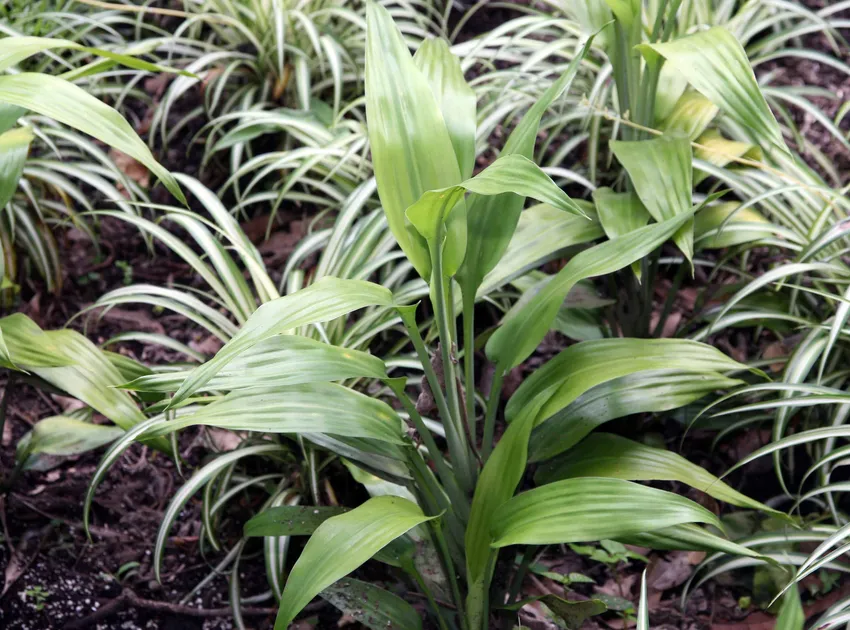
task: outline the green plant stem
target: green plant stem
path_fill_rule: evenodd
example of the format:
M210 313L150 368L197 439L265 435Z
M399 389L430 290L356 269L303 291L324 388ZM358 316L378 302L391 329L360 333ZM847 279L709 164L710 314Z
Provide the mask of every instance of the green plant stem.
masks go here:
M449 409L438 378L431 364L430 356L422 338L415 320L415 307L402 307L397 309L423 368L424 373L430 387L445 428L448 447L454 465L453 469L464 492L471 493L473 486L471 480L464 482L464 469L458 468L458 463L466 449L451 420Z
M439 607L432 593L418 571L413 566L407 572L414 580L419 588L425 596L437 620L440 630L448 630L448 627L442 615Z
M665 322L671 311L680 286L686 272L687 264L683 261L677 270L670 288L668 291L660 316L655 328L652 332L652 337L659 337L663 328Z
M475 349L474 320L474 311L475 295L467 296L464 292L463 299L464 371L464 380L466 403L466 420L469 436L472 441L471 448L476 449L475 441L477 436L477 421L475 407L474 353Z
M441 357L449 415L448 420L452 425L462 447L457 460L453 459L454 467L459 473L458 478L465 490L471 493L474 488L475 478L475 470L471 456L470 447L467 443L462 424L454 361L452 354L453 340L450 330L450 324L453 306L447 298L446 279L443 273L442 254L443 229L440 229L436 238L429 242L432 265L432 275L431 292L440 340Z
M452 561L445 538L442 532L439 522L436 522L433 527L435 542L440 553L441 557L445 558L447 576L449 580L453 598L457 607L459 617L463 630L468 630L468 626L466 618L464 614L464 602L461 594L453 561Z
M482 460L486 463L493 448L496 415L498 408L504 376L504 371L501 366L497 366L490 392L488 399L483 432L483 438L481 452Z
M543 551L530 545L525 548L521 562L512 579L508 594L508 603L513 603L520 591L524 578L533 559L538 552Z

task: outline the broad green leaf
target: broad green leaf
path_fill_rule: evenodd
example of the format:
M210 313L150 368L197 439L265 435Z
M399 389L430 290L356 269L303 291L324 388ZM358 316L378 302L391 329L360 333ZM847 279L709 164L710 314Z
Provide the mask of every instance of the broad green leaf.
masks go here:
M172 400L172 406L177 405L207 383L238 355L259 343L273 336L304 325L329 321L358 309L374 305L389 306L393 299L389 290L376 284L357 280L342 280L326 276L303 290L264 303L252 314L239 331L211 360L195 369L179 388Z
M0 102L6 103L31 110L86 133L136 159L152 172L178 200L185 204L186 200L174 177L155 160L150 150L120 113L77 86L59 78L37 73L21 73L13 75L0 76Z
M472 176L475 160L476 112L476 96L464 77L458 58L451 53L448 43L442 38L432 38L423 41L412 59L428 82L441 112L452 143L462 179L468 179Z
M572 287L581 280L619 270L653 251L686 223L691 217L691 213L685 213L663 222L645 227L618 238L599 244L576 255L524 308L502 324L487 342L486 351L488 358L497 364L501 370L507 370L519 364L531 354L549 330L559 311L561 305Z
M546 459L549 453L557 453L572 447L599 426L611 420L635 414L662 412L682 407L716 391L734 389L744 384L741 380L725 377L718 373L662 370L646 370L612 379L591 388L536 427L532 433L529 449L529 456L534 462Z
M397 595L369 583L351 578L344 578L321 591L320 596L355 621L373 630L397 629L402 630L422 630L422 621L420 615L411 605Z
M492 545L497 548L515 544L550 544L593 541L610 539L687 523L705 523L720 527L720 522L716 516L694 502L672 493L617 479L587 477L556 482L518 494L498 508L493 516L491 531Z
M783 602L776 620L775 630L803 630L805 626L806 618L802 605L798 588L795 586L787 591L783 597Z
M593 198L599 221L609 239L613 239L624 235L643 227L648 223L650 216L639 197L634 192L618 193L607 187L600 187L593 192Z
M610 141L610 148L628 173L636 192L647 211L656 221L661 222L683 213L690 214L692 203L693 175L691 146L686 136L680 135L665 135L648 140L636 141ZM693 223L689 219L673 237L677 245L690 262L693 256Z
M392 541L428 519L417 505L402 498L385 496L370 499L362 505L347 513L330 518L318 527L290 572L283 595L275 624L275 630L286 630L297 614L318 594L356 569Z
M613 434L597 433L587 437L568 452L538 469L535 479L539 485L553 481L578 477L602 477L636 481L652 481L656 480L677 481L691 486L719 500L747 509L754 509L777 514L783 514L738 492L701 467L696 465L679 455L667 450L648 446Z
M66 416L52 416L39 421L18 443L16 451L17 460L27 468L32 467L31 456L43 455L67 456L80 454L97 448L113 441L123 434L121 427L94 424Z
M764 148L774 148L787 153L781 130L772 113L759 87L745 51L734 35L723 27L717 26L670 42L641 44L638 48L648 59L654 55L665 57L667 63L686 77L692 86L733 119L750 135L750 139Z
M0 209L4 208L16 191L26 160L30 144L34 136L30 128L17 128L5 132L0 135ZM4 275L0 269L0 276Z
M281 536L312 535L322 522L349 510L343 507L313 506L297 506L283 505L265 509L245 523L243 530L243 536L250 537Z
M27 370L38 367L52 367L72 365L73 361L66 356L55 342L55 338L51 336L25 315L17 313L0 319L0 332L3 336L4 344L8 355L13 365L4 365L10 368L16 367Z
M386 368L382 360L368 353L331 345L297 335L276 335L259 343L236 357L208 382L195 391L228 391L255 387L286 386L315 382L336 381L357 377L386 378ZM150 392L175 392L190 374L191 370L178 371L140 376L121 387L128 390Z
M546 395L546 402L538 415L536 424L539 424L570 403L592 387L619 377L650 370L676 369L708 373L748 369L712 346L695 341L679 339L652 339L609 338L578 343L565 349L526 379L512 397L506 408L506 416L509 420L518 415L519 411L540 395Z
M18 369L4 340L2 327L0 327L0 366L15 370Z
M20 117L26 114L26 109L5 103L0 103L0 133L4 133L13 127Z
M484 278L502 258L514 232L525 200L517 195L507 193L499 196L485 197L473 195L467 200L467 242L466 255L458 276L464 296L475 295ZM591 47L594 36L590 36L584 46L574 57L562 75L550 85L541 97L522 118L508 139L502 152L502 156L517 154L532 160L535 142L542 117L556 99L569 89L581 64Z
M695 218L694 232L696 249L709 248L724 248L773 237L772 224L753 207L749 206L739 210L741 204L737 202L726 202L707 207L698 213Z
M583 210L572 200L532 161L519 154L513 154L499 158L478 175L455 186L440 190L428 191L414 204L406 209L406 217L426 240L430 241L437 236L439 224L446 221L455 205L461 200L465 190L484 196L497 196L506 193L513 193L521 197L529 197L543 203L547 203L563 211L584 216Z
M517 611L529 603L541 602L555 614L563 620L567 630L579 630L588 618L605 613L608 609L604 602L598 599L594 599L575 601L566 600L553 594L548 594L540 596L530 597L523 600L499 607L499 609Z
M403 422L391 407L382 401L365 395L346 387L330 383L313 383L299 385L249 389L235 391L193 413L183 415L160 426L158 432L164 434L195 425L213 426L238 431L255 431L263 433L280 433L295 434L322 433L358 438L367 438L402 445Z
M719 110L715 105L699 92L693 91L686 91L679 99L670 113L661 125L660 130L671 135L679 134L685 136L692 141L696 140L705 130L717 114Z
M567 213L545 204L540 204L529 208L521 213L517 227L503 256L496 266L487 274L481 283L476 297L480 300L494 289L516 279L523 274L558 255L565 248L594 240L604 234L599 221L589 221L583 217ZM592 215L592 209L588 206L582 209L588 214Z
M462 181L451 138L439 105L426 78L415 63L401 34L386 9L375 3L368 3L365 81L367 123L374 169L379 194L390 229L401 247L422 278L430 280L431 263L427 243L405 218L405 210L416 202L425 192L454 186ZM447 258L451 256L459 265L465 245L465 226L453 225L454 229L449 231L445 248ZM446 274L451 276L456 270L447 261Z

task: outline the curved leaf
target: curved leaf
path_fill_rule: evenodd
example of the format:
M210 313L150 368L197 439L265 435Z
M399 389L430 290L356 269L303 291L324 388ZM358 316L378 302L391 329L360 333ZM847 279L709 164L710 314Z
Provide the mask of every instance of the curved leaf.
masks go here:
M286 584L275 624L275 630L286 630L293 619L314 597L338 580L352 572L392 541L423 522L430 520L415 503L398 497L383 496L370 499L350 512L330 518L318 527L292 569Z
M344 578L319 593L322 598L329 602L349 617L372 630L396 629L401 630L422 630L422 621L420 615L411 605L397 595L369 583L351 578Z

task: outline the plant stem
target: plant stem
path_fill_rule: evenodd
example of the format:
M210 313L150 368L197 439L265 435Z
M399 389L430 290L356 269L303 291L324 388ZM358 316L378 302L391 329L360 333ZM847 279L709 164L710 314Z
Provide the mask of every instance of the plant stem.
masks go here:
M495 420L499 402L501 397L501 392L504 376L504 371L501 365L497 365L489 397L488 398L485 418L483 439L481 451L482 458L485 464L493 448L494 435L495 427Z
M471 457L470 447L467 443L462 424L454 361L452 354L453 340L450 330L450 317L455 309L447 298L448 294L443 273L442 258L443 229L441 227L436 238L429 242L431 254L432 268L431 296L434 303L434 308L440 340L441 355L448 409L450 415L449 420L453 426L462 448L457 461L453 460L455 468L460 472L459 479L467 492L474 490L475 470Z
M440 630L448 630L448 627L442 615L439 607L432 593L418 571L413 567L407 572L414 580L425 596L431 607L437 620Z
M439 523L438 522L433 525L434 538L441 556L445 559L447 576L449 580L452 592L452 595L458 610L458 616L461 621L461 625L464 630L467 630L468 626L466 618L464 614L464 602L460 590L454 565Z
M534 546L530 545L525 548L521 562L514 575L508 593L508 604L512 603L516 598L519 593L526 573L533 559L538 552L542 552L542 549L538 549Z
M458 481L465 492L470 493L474 485L471 479L465 479L466 472L464 468L458 467L466 449L465 445L452 422L451 415L438 378L431 364L430 356L422 338L415 320L415 307L398 307L398 311L423 368L424 373L430 387L446 431L446 439L450 455L454 464L453 469Z
M469 436L472 441L471 448L476 449L475 441L477 437L477 421L475 407L474 355L475 349L474 320L474 311L475 295L468 296L464 292L463 297L464 360L464 381L466 400L466 420Z

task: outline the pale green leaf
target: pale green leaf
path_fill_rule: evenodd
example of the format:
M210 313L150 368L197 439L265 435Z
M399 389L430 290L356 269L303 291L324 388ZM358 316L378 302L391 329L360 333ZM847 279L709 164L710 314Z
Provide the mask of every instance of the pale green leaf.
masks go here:
M291 571L284 591L275 625L275 630L286 630L297 614L318 594L356 569L392 541L428 519L417 505L402 498L385 496L370 499L362 505L347 513L330 518L319 526L311 537Z
M699 92L693 91L685 91L676 103L673 109L660 126L660 130L670 134L682 134L692 141L696 140L705 130L717 114L719 110L715 105Z
M733 34L723 27L717 26L670 42L641 44L638 48L646 57L656 54L664 57L669 65L685 76L692 86L733 119L750 135L750 139L764 148L774 148L787 153L781 131L759 87L745 51Z
M600 187L593 192L593 198L599 221L609 239L617 238L645 226L651 217L637 195L632 192L618 193L607 187Z
M3 132L0 136L0 209L4 208L16 191L27 157L30 144L34 136L32 131L28 128L18 128ZM4 275L0 269L0 278Z
M694 502L672 493L617 479L587 477L556 482L521 493L503 504L494 514L491 527L492 545L497 548L515 544L552 544L603 540L688 523L705 523L720 526L719 518Z
M16 454L18 461L28 468L31 464L30 457L40 455L66 456L77 455L95 449L111 442L124 433L120 427L94 424L66 416L52 416L39 421L18 443Z
M211 360L195 369L181 385L172 400L172 405L177 405L207 383L238 355L259 343L273 336L304 325L329 321L358 309L374 305L389 306L393 299L389 290L376 284L357 280L343 280L325 277L306 288L286 296L269 301L262 305L252 314L239 331Z
M727 202L706 207L696 215L694 229L695 245L696 249L709 248L724 248L773 237L772 224L764 216L751 206L740 209L741 204L737 202Z
M788 590L783 597L783 602L778 616L776 621L775 630L803 630L805 626L806 618L802 605L798 588L795 587Z
M173 175L155 160L150 150L120 113L77 86L62 79L37 73L20 73L20 74L0 76L0 102L11 104L31 110L86 133L136 159L152 172L178 200L186 204L186 200Z

